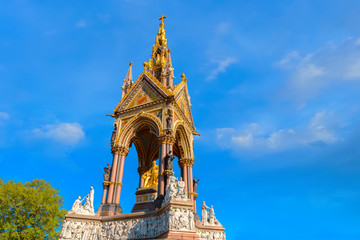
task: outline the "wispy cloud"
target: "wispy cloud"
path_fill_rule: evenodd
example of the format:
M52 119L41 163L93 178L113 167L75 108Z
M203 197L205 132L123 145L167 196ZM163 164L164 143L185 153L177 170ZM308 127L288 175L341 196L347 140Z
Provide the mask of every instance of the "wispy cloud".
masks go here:
M305 128L300 128L302 127L281 129L270 131L264 129L256 123L248 124L243 129L225 128L216 129L216 137L218 145L226 149L230 149L235 151L244 150L255 151L256 153L263 152L277 152L295 148L298 147L306 147L316 143L331 144L342 139L336 134L336 130L341 127L341 123L332 111L322 111L315 114L310 120L308 124Z
M237 59L233 57L227 57L222 60L221 60L216 63L216 67L212 70L206 79L208 81L210 81L216 79L219 74L225 72L228 67L232 64L236 63L237 61Z
M284 58L277 62L277 65L287 70L289 74L289 79L285 90L289 95L289 97L294 98L302 104L306 103L306 101L316 96L321 91L332 86L336 83L340 82L345 85L351 82L360 82L360 48L359 39L350 38L340 44L329 44L315 52L307 54L303 56L297 51L293 51L286 55Z
M76 22L76 27L80 28L84 28L88 26L88 23L84 20L82 19Z
M49 139L68 146L73 146L77 144L82 140L85 138L85 134L83 130L82 131L82 126L78 123L58 123L54 124L49 124L44 126L40 128L33 129L31 132L32 133L34 137L44 139Z

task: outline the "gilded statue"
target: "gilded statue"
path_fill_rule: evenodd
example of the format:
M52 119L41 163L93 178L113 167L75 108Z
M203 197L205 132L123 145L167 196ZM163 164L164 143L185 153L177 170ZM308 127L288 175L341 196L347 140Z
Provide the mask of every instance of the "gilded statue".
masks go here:
M157 164L156 166L156 161L153 161L153 164L151 168L142 175L142 177L144 180L144 184L143 188L151 187L159 185L158 184L158 173L159 169Z
M144 72L146 72L148 67L148 64L146 60L143 64Z
M160 57L161 57L160 61L161 65L165 65L166 64L166 60L165 53L163 52L162 51Z
M148 65L149 71L152 71L154 67L153 59L150 58L148 62Z
M159 53L156 55L156 60L155 65L160 65L161 61L161 57Z

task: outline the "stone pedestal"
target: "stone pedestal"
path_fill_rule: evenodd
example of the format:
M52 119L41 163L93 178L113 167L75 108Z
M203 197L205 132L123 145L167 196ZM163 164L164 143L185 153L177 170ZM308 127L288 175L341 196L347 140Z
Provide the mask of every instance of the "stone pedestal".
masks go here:
M150 212L155 210L154 201L157 195L157 187L150 187L148 188L139 188L137 192L135 193L136 195L136 203L133 208L131 213L136 212L144 211L146 212Z
M65 220L63 224L60 240L65 240L80 239L84 240L101 239L111 240L136 239L177 239L200 240L226 240L223 226L216 219L212 210L211 221L199 221L198 217L194 211L193 202L184 191L184 181L179 181L175 177L170 177L164 200L160 208L155 208L154 203L157 192L157 188L145 188L139 189L136 193L136 203L131 214L123 214L120 205L116 204L104 204L100 205L97 215L75 214L71 211L65 216Z
M138 212L109 216L91 216L75 214L66 214L62 230L60 240L83 239L87 240L96 239L118 240L123 239L174 239L203 240L225 240L224 227L220 224L213 226L204 225L196 219L193 210L191 200L187 201L180 201L172 200L156 211L150 213L142 212Z
M107 204L101 204L98 209L98 213L97 211L96 215L101 216L106 216L119 215L123 213L122 207L118 204L109 204L105 203Z

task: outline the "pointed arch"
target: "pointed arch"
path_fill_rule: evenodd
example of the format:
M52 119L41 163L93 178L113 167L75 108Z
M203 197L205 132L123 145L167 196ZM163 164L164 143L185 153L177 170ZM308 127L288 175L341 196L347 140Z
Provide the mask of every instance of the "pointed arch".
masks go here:
M162 131L161 124L157 117L147 113L140 113L129 120L121 130L119 137L116 141L116 145L121 147L125 147L127 148L131 145L131 140L135 137L136 131L140 129L142 127L147 126L151 129L149 130L158 137L161 133Z
M176 142L177 148L179 155L178 157L181 159L182 158L191 158L193 157L193 153L192 144L190 141L189 134L192 134L188 132L187 132L185 127L183 123L183 121L176 121L174 129L176 130L174 131Z

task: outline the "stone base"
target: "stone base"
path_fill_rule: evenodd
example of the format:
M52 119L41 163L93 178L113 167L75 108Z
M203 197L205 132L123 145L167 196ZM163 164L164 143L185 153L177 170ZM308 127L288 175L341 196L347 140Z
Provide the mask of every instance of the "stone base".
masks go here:
M164 200L164 195L158 195L158 196L154 202L155 209L160 209Z
M155 239L159 239L176 240L180 239L189 240L198 240L200 239L196 232L191 232L173 231L171 230L161 235L157 238Z
M99 206L98 213L97 211L96 215L101 216L106 216L119 215L123 213L122 207L120 205L116 204L102 204Z
M156 187L151 187L153 188L141 188L135 193L136 195L136 203L133 208L131 212L140 212L142 211L147 212L151 212L155 210L154 204L155 197L157 193L157 191Z
M87 240L96 239L116 240L123 239L169 239L176 240L180 239L197 240L226 240L223 226L205 226L197 220L193 211L193 207L190 201L181 201L177 202L171 201L164 206L153 212L136 212L127 214L107 215L103 213L116 212L116 207L119 211L120 206L105 204L99 207L99 215L93 216L70 214L66 214L61 234L60 240L83 239Z

